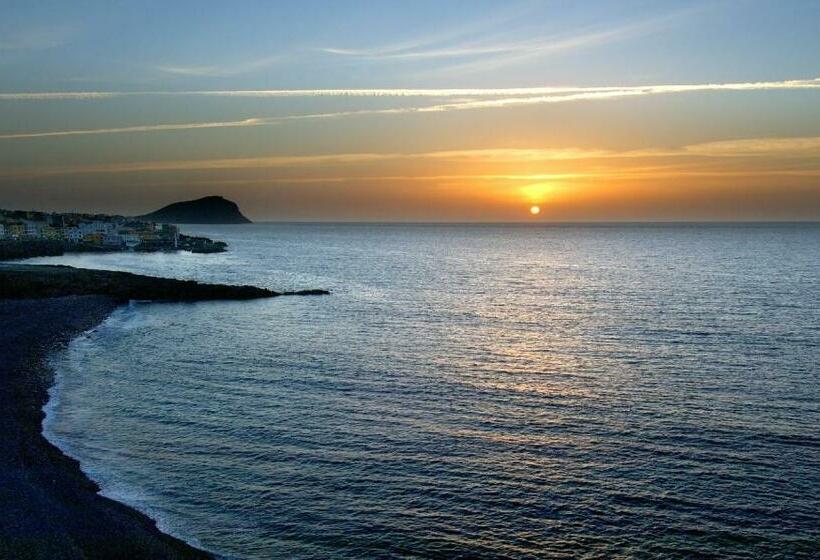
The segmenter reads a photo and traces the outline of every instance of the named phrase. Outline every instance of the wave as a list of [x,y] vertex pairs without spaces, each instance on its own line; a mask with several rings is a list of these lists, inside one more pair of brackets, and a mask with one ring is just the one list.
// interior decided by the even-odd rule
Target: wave
[[[42,433],[46,440],[66,455],[78,461],[82,472],[99,486],[99,494],[139,511],[153,520],[159,530],[202,550],[208,550],[197,539],[185,533],[177,523],[158,509],[151,507],[149,496],[143,489],[122,482],[115,472],[100,468],[85,451],[95,447],[94,434],[83,433],[84,442],[78,443],[60,428],[62,413],[68,413],[62,409],[66,404],[62,400],[67,379],[82,379],[85,383],[93,380],[83,378],[87,370],[84,366],[90,355],[100,351],[104,340],[108,337],[156,325],[158,320],[144,310],[147,304],[132,301],[118,308],[99,325],[82,333],[71,341],[65,349],[51,354],[47,363],[54,373],[54,382],[48,390],[48,399],[42,409],[45,415],[42,424]],[[76,410],[71,413],[82,413]]]

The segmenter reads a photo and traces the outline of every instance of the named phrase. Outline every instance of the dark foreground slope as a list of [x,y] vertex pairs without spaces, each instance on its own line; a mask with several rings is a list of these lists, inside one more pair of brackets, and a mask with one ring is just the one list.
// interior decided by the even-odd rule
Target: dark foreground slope
[[[159,531],[150,518],[124,505],[98,495],[98,486],[82,473],[77,462],[63,454],[42,436],[43,407],[49,397],[47,391],[53,382],[53,372],[48,364],[48,356],[76,336],[100,323],[117,305],[129,299],[175,301],[271,297],[285,294],[247,286],[221,286],[148,277],[116,272],[74,269],[69,267],[0,264],[0,559],[73,560],[120,559],[205,559],[209,555]],[[308,291],[297,294],[320,294],[328,292]]]
[[154,222],[165,223],[206,224],[246,224],[252,222],[242,215],[237,204],[220,196],[209,196],[200,199],[179,202],[171,204],[151,213],[138,217],[138,219]]

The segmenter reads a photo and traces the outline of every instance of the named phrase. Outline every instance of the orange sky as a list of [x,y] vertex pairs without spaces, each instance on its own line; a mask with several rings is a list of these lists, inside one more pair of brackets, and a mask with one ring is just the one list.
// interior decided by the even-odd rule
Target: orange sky
[[[301,26],[299,42],[284,40],[289,32],[264,3],[244,15],[205,10],[200,18],[168,8],[168,19],[132,25],[135,13],[100,7],[97,25],[66,25],[86,15],[69,6],[30,15],[24,5],[7,16],[16,23],[0,44],[0,207],[140,214],[180,199],[219,194],[234,200],[254,220],[471,221],[682,220],[820,220],[820,79],[817,70],[816,6],[742,5],[710,3],[681,9],[673,3],[642,4],[625,1],[560,10],[547,4],[523,3],[503,10],[490,2],[465,13],[463,6],[437,4],[436,14],[416,3],[386,4],[375,25],[371,11],[350,8],[340,17],[299,13],[299,5],[286,5]],[[121,24],[122,36],[112,45],[102,21]],[[766,26],[767,36],[738,32]]]

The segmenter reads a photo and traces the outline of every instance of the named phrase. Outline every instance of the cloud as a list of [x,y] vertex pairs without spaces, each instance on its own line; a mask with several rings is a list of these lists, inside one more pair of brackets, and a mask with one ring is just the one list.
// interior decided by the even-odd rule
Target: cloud
[[77,32],[77,27],[69,24],[42,26],[13,31],[7,31],[0,33],[0,52],[33,51],[44,50],[61,46],[70,40]]
[[128,93],[114,92],[35,92],[13,93],[0,93],[0,101],[32,101],[65,100],[92,100],[126,96]]
[[458,47],[447,47],[424,50],[384,50],[380,49],[366,50],[340,49],[331,48],[321,49],[322,52],[344,56],[376,60],[401,60],[447,58],[503,53],[519,50],[520,46],[499,44],[500,45],[466,45]]
[[388,45],[366,48],[350,48],[328,47],[315,49],[319,52],[347,58],[375,60],[427,59],[455,57],[501,51],[509,47],[501,45],[477,45],[465,42],[465,38],[471,36],[486,37],[487,34],[500,28],[509,29],[522,20],[531,21],[533,14],[533,6],[519,5],[510,5],[499,11],[495,11],[490,17],[464,22],[445,22],[443,26],[445,31],[417,37]]
[[710,142],[686,147],[685,152],[692,155],[720,157],[737,156],[753,156],[762,154],[771,155],[789,155],[802,156],[810,154],[820,154],[820,137],[799,137],[797,138],[768,138],[746,139]]
[[[0,101],[103,99],[119,97],[161,96],[178,97],[194,96],[213,97],[289,98],[294,97],[339,97],[460,98],[493,97],[493,105],[503,104],[507,98],[529,98],[524,103],[534,104],[548,102],[559,96],[582,94],[607,94],[611,97],[624,94],[643,95],[705,91],[742,91],[765,90],[820,89],[820,77],[806,79],[729,83],[623,86],[558,86],[499,88],[372,88],[225,90],[151,91],[137,91],[131,92],[115,91],[25,92],[12,92],[0,93]],[[564,97],[562,101],[573,101],[585,98]],[[433,107],[419,107],[411,110],[434,110]]]
[[[694,11],[690,9],[669,13],[661,16],[630,22],[614,27],[589,27],[573,34],[564,34],[543,38],[543,30],[519,25],[503,36],[488,40],[479,28],[470,33],[461,33],[447,41],[417,41],[404,44],[362,49],[340,48],[336,47],[319,49],[324,53],[356,60],[393,63],[407,61],[442,59],[455,59],[461,61],[429,71],[424,71],[425,75],[449,75],[485,71],[498,67],[556,54],[604,45],[659,31],[672,22]],[[451,40],[470,34],[478,39],[455,42]],[[491,29],[499,29],[499,24],[495,22]]]
[[[34,171],[33,175],[41,176],[73,174],[122,173],[168,171],[182,171],[269,168],[332,164],[346,164],[390,160],[401,158],[403,154],[353,153],[336,154],[301,156],[266,156],[262,157],[197,160],[155,161],[104,164],[85,166],[53,168]],[[17,176],[20,174],[13,171],[5,175]]]
[[[402,89],[304,90],[151,92],[134,93],[90,92],[0,94],[0,99],[13,100],[28,99],[33,100],[54,99],[46,96],[66,96],[58,99],[95,99],[125,95],[188,95],[303,97],[326,96],[364,96],[449,97],[458,95],[469,100],[416,107],[409,107],[300,114],[277,117],[256,117],[242,120],[176,124],[164,123],[126,127],[0,134],[0,140],[26,139],[83,135],[263,126],[276,125],[286,121],[327,119],[369,115],[390,115],[471,110],[616,99],[621,98],[700,92],[820,89],[820,78],[803,80],[790,80],[774,82],[760,82],[630,86],[545,88],[409,90]],[[469,99],[469,97],[494,96],[494,99]],[[545,95],[531,95],[532,91],[549,92]]]
[[520,41],[482,49],[474,47],[471,55],[475,56],[477,60],[450,65],[423,73],[428,76],[436,76],[484,72],[506,66],[561,53],[599,46],[627,39],[653,30],[657,26],[644,23],[629,25],[616,29],[593,31],[573,36],[557,38],[545,41],[541,40]]
[[[534,148],[530,149],[508,148],[397,153],[379,153],[367,152],[312,155],[272,156],[241,158],[131,162],[64,167],[44,168],[33,170],[9,170],[0,173],[4,177],[18,177],[84,174],[108,174],[174,171],[198,171],[352,165],[367,163],[418,160],[446,161],[459,163],[544,163],[573,160],[621,160],[705,157],[801,157],[814,156],[820,146],[820,136],[787,138],[758,138],[700,143],[671,149],[644,149],[619,151],[570,148]],[[790,170],[753,170],[745,171],[723,170],[716,172],[712,170],[692,170],[687,173],[705,175],[726,174],[755,174],[759,173],[817,175],[820,169],[794,169]],[[677,167],[665,165],[634,168],[629,173],[657,174],[663,172],[679,175],[687,172]],[[486,177],[534,180],[556,178],[556,173],[532,175],[490,175]],[[593,169],[573,176],[597,176]],[[485,175],[461,175],[466,178]],[[613,173],[608,169],[605,174]]]
[[251,119],[233,121],[198,123],[165,124],[145,125],[126,127],[53,131],[41,132],[19,133],[0,135],[0,139],[24,139],[88,135],[124,133],[165,131],[192,130],[214,128],[227,128],[253,126],[258,126],[266,123],[258,119]]
[[712,91],[752,91],[806,89],[820,89],[820,78],[805,80],[791,80],[776,82],[755,82],[741,83],[662,85],[613,87],[599,88],[579,88],[574,92],[569,92],[538,96],[509,97],[487,100],[473,100],[447,104],[443,104],[414,109],[419,112],[437,112],[455,110],[462,110],[546,104],[596,100],[614,99],[628,97]]
[[312,97],[432,97],[436,98],[459,97],[512,96],[527,96],[585,91],[589,89],[597,90],[618,89],[611,87],[596,88],[572,87],[525,87],[521,88],[359,88],[333,89],[287,89],[265,90],[207,90],[185,91],[104,91],[38,92],[0,93],[0,100],[10,101],[21,100],[49,100],[98,99],[121,97],[162,96],[177,97],[192,96],[215,97],[283,98]]
[[283,61],[286,57],[283,55],[276,55],[229,65],[198,65],[191,66],[169,65],[159,65],[155,67],[158,71],[168,74],[184,76],[213,77],[225,77],[239,75],[253,72],[273,65]]
[[219,67],[215,66],[180,66],[160,65],[155,68],[164,73],[186,76],[217,76],[224,75]]

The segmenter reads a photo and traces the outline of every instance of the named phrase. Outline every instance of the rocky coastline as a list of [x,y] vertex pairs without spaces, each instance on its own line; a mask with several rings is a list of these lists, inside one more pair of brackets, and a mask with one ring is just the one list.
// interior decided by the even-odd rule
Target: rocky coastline
[[0,558],[37,559],[205,559],[213,556],[161,532],[150,518],[122,504],[99,495],[99,487],[82,473],[78,462],[64,454],[45,439],[42,433],[43,410],[54,375],[48,363],[48,356],[67,345],[71,339],[99,324],[118,306],[130,300],[181,302],[234,299],[243,300],[291,295],[324,295],[327,291],[278,292],[250,286],[226,286],[143,276],[129,273],[10,263],[0,263],[0,385]]
[[[0,239],[0,261],[15,260],[48,256],[60,256],[67,253],[101,253],[120,252],[126,250],[122,247],[109,246],[84,242],[70,242],[63,240],[33,239]],[[194,253],[218,253],[227,251],[227,243],[220,241],[216,241],[205,237],[189,236],[179,233],[175,247],[165,244],[151,244],[143,243],[132,250],[139,252],[165,252],[186,251]]]

